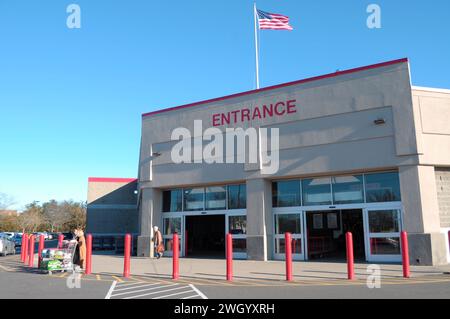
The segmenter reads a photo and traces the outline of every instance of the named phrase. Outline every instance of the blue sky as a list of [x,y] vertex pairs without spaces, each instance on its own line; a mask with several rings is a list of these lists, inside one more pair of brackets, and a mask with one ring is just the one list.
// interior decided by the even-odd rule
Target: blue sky
[[[0,100],[1,122],[0,191],[15,197],[18,208],[34,200],[65,199],[86,200],[88,176],[136,177],[137,171],[142,113],[158,109],[253,89],[254,77],[253,0],[231,0],[152,1],[144,0],[48,0],[44,1],[0,0]],[[405,57],[411,59],[413,85],[450,88],[450,18],[450,4],[449,0],[418,1],[396,0],[301,1],[293,0],[263,0],[256,2],[261,10],[289,15],[295,31],[261,31],[261,87],[355,67]],[[382,10],[382,28],[374,31],[366,27],[366,7],[371,3],[379,4]],[[81,7],[81,29],[68,29],[66,25],[66,7],[74,2]]]

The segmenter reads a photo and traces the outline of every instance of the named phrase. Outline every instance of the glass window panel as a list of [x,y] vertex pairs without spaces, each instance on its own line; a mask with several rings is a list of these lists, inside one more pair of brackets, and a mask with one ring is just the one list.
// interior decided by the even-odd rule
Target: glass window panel
[[292,234],[300,234],[301,232],[301,223],[300,214],[276,214],[275,217],[275,228],[276,234],[283,234],[287,232],[289,232]]
[[285,181],[273,182],[272,185],[273,207],[288,207],[299,206],[301,205],[300,200],[300,183],[297,179],[292,181]]
[[246,245],[246,239],[234,239],[232,240],[233,246],[233,253],[245,253],[247,252]]
[[163,191],[163,212],[178,212],[182,211],[182,190],[180,189],[174,189],[176,190],[171,190]]
[[363,183],[363,175],[358,175],[356,176],[346,176],[334,177],[332,178],[333,186],[333,204],[341,204],[360,203],[364,202]]
[[177,217],[175,218],[165,218],[164,221],[164,234],[166,235],[170,235],[176,233],[181,234],[181,218]]
[[369,174],[365,175],[366,201],[370,203],[371,202],[382,202],[401,201],[399,176],[397,172],[392,172],[388,173]]
[[246,216],[229,216],[229,232],[232,234],[246,234]]
[[228,188],[228,209],[245,209],[246,207],[246,186],[245,184],[242,184],[238,185],[229,185]]
[[204,208],[204,189],[202,188],[196,188],[192,189],[185,189],[184,192],[184,210],[186,211],[190,211],[203,210]]
[[[276,239],[275,240],[275,253],[278,254],[285,254],[285,239],[283,238],[278,238]],[[292,253],[295,254],[302,254],[302,250],[301,239],[299,238],[293,238],[292,241]]]
[[[172,251],[173,245],[173,239],[171,238],[165,238],[163,239],[164,243],[165,251]],[[181,240],[179,240],[179,252],[181,252]]]
[[308,179],[302,180],[303,205],[303,206],[322,205],[331,205],[331,178],[317,178],[315,179]]
[[399,226],[399,210],[383,210],[381,211],[369,211],[369,229],[371,233],[395,233],[400,231]]
[[226,187],[224,186],[216,186],[214,187],[208,187],[207,186],[205,195],[206,201],[206,209],[211,210],[215,210],[226,209]]
[[370,238],[370,244],[371,254],[374,255],[399,255],[400,253],[400,238],[396,237],[392,237],[390,238]]

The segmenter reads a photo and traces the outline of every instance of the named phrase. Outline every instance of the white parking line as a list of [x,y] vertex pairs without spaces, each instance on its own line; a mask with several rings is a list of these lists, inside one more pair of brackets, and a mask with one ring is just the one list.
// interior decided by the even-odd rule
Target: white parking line
[[139,281],[137,282],[125,282],[119,283],[118,282],[117,287],[126,287],[130,286],[139,285],[143,284],[144,282]]
[[190,287],[203,299],[208,299],[203,293],[192,284],[189,284]]
[[117,281],[113,281],[113,282],[106,296],[105,295],[105,299],[110,299],[111,297],[111,295],[117,283]]
[[147,291],[159,289],[169,287],[179,285],[177,284],[172,284],[170,285],[154,287],[145,289],[142,289],[133,291],[129,291],[116,294],[115,293],[111,296],[114,297],[127,294],[137,293]]
[[133,299],[137,298],[160,299],[168,298],[169,299],[173,298],[180,299],[190,299],[195,298],[208,299],[203,293],[192,284],[171,283],[163,284],[160,282],[133,282],[121,283],[117,281],[114,281],[109,290],[105,299]]
[[6,271],[10,272],[12,270],[10,268],[0,265],[0,268]]
[[[191,293],[192,291],[190,288],[189,290],[181,292],[179,292],[171,294],[160,296],[153,298],[154,299],[161,299],[174,296],[177,295]],[[186,287],[184,288],[189,288],[187,287]]]
[[[134,286],[123,288],[121,287],[123,286],[116,286],[115,292],[117,292],[127,290],[140,288],[154,286],[159,284],[157,283],[153,284],[147,284]],[[119,287],[120,289],[117,288]]]
[[145,294],[144,294],[133,296],[127,297],[123,299],[131,299],[138,298],[154,294],[165,292],[172,291],[180,289],[184,289],[187,287],[178,287],[170,289],[169,289],[162,291],[158,291]]

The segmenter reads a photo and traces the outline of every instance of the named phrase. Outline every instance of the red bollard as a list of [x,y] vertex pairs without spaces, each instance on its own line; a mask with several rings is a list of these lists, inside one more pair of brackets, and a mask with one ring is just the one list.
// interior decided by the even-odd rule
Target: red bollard
[[403,275],[404,278],[410,278],[410,271],[409,252],[408,243],[407,232],[402,230],[401,235],[401,243],[402,255]]
[[229,232],[226,236],[226,280],[228,281],[232,281],[233,279],[233,251],[232,240],[232,236]]
[[131,243],[131,236],[130,234],[126,234],[124,240],[124,266],[123,277],[128,278],[129,278],[130,274],[130,263]]
[[285,233],[285,247],[286,275],[286,279],[287,281],[291,281],[293,280],[292,269],[292,237],[290,233]]
[[29,242],[29,247],[28,265],[29,267],[33,267],[34,263],[35,244],[35,237],[34,235],[30,235]]
[[21,259],[22,263],[24,263],[26,259],[27,251],[27,246],[26,244],[28,240],[28,238],[27,234],[23,233],[22,237],[21,252]]
[[179,279],[179,237],[177,233],[174,233],[173,236],[172,250],[173,254],[172,253],[173,262],[173,266],[172,279],[175,280]]
[[353,280],[355,275],[354,272],[354,261],[353,242],[353,237],[351,232],[347,232],[346,235],[346,242],[347,264],[348,278],[349,280]]
[[25,234],[25,241],[23,251],[24,249],[24,258],[23,262],[25,265],[28,261],[29,247],[28,249],[29,239],[29,235],[27,234]]
[[39,238],[38,255],[38,268],[40,268],[41,264],[41,262],[42,252],[45,246],[45,240],[44,235],[40,235]]
[[64,235],[63,234],[59,234],[58,237],[58,244],[57,248],[60,248],[58,249],[62,248],[62,243],[64,239]]
[[92,234],[88,234],[86,238],[86,265],[85,274],[88,275],[92,273]]

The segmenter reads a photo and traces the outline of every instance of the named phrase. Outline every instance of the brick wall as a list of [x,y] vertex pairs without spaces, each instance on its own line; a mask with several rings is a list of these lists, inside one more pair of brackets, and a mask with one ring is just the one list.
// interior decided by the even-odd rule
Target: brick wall
[[440,214],[441,227],[445,228],[450,227],[450,168],[439,168],[435,167],[435,172],[437,188],[437,193],[439,206]]

